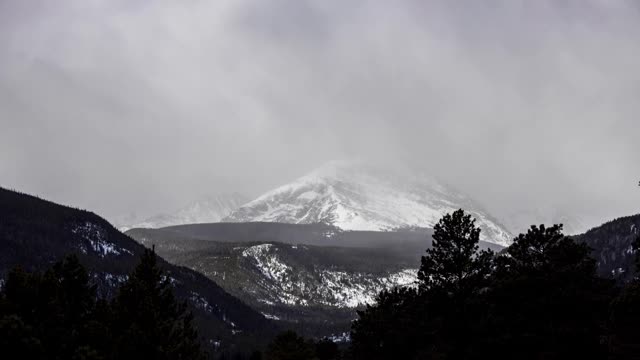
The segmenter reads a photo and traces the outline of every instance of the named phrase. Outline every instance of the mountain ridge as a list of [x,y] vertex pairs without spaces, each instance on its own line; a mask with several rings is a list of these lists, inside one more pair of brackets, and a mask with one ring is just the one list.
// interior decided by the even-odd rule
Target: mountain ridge
[[335,161],[327,164],[291,182],[266,193],[236,210],[222,220],[222,222],[274,222],[300,224],[319,223],[326,223],[344,230],[373,231],[385,231],[416,227],[431,228],[446,214],[462,208],[476,218],[478,226],[482,229],[481,239],[501,245],[508,245],[512,239],[510,232],[476,202],[431,177],[410,175],[397,171],[382,170],[365,164],[345,161]]
[[588,245],[592,250],[592,257],[596,260],[598,267],[598,272],[600,276],[614,279],[620,282],[630,281],[634,277],[636,252],[632,245],[634,241],[640,237],[640,214],[635,215],[620,217],[593,228],[582,234],[572,237],[578,242],[582,242]]
[[[99,294],[111,298],[136,265],[145,247],[129,237],[121,233],[105,220],[92,212],[58,204],[37,197],[0,188],[0,280],[13,268],[19,266],[28,271],[43,271],[69,254],[75,254],[88,270],[92,283],[96,285]],[[188,303],[192,310],[202,335],[212,344],[217,341],[227,345],[246,342],[255,335],[261,336],[275,332],[275,325],[237,298],[231,295],[212,280],[201,274],[185,267],[174,265],[159,257],[158,263],[172,281],[177,298]]]
[[133,228],[160,228],[168,226],[201,223],[211,223],[218,222],[236,209],[249,201],[248,197],[236,192],[214,195],[200,200],[194,201],[183,207],[171,213],[155,215],[138,222],[126,223],[119,226],[119,229],[124,232]]

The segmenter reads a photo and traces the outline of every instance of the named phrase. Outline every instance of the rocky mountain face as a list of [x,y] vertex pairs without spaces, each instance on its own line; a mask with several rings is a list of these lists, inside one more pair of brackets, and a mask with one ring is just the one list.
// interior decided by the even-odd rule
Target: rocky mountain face
[[332,162],[288,184],[271,191],[242,206],[223,219],[226,222],[273,222],[299,224],[324,223],[332,225],[344,230],[373,231],[387,231],[406,228],[432,228],[444,214],[449,213],[461,208],[468,212],[477,220],[477,224],[482,230],[481,238],[486,241],[505,246],[511,242],[512,236],[502,225],[478,204],[468,197],[427,176],[418,176],[396,171],[385,171],[357,163],[347,162]]
[[[138,262],[145,247],[121,233],[106,221],[93,213],[59,205],[26,195],[0,188],[0,280],[4,277],[10,269],[19,266],[27,270],[45,270],[68,254],[76,254],[87,269],[100,294],[108,297],[112,296]],[[266,334],[275,333],[276,325],[230,294],[209,278],[195,271],[159,259],[159,263],[170,278],[178,298],[187,302],[193,311],[201,333],[211,344],[236,345],[262,338]]]
[[156,215],[141,221],[127,222],[118,225],[121,231],[125,231],[134,228],[159,228],[176,225],[203,223],[211,223],[218,222],[222,219],[230,214],[244,204],[250,200],[248,198],[238,193],[232,193],[230,194],[218,195],[194,202],[170,214],[162,214]]
[[635,274],[635,268],[634,261],[637,253],[632,249],[632,244],[640,235],[640,215],[634,215],[613,220],[575,237],[576,241],[583,242],[590,246],[593,250],[592,254],[598,264],[598,271],[601,276],[615,279],[621,282],[631,280]]

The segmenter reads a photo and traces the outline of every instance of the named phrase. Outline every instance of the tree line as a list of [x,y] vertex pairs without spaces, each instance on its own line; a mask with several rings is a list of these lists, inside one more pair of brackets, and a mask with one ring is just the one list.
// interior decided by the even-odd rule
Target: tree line
[[120,287],[116,296],[112,299],[97,298],[96,287],[91,284],[88,273],[75,256],[68,256],[45,272],[27,272],[17,268],[9,273],[0,292],[0,350],[2,359],[40,360],[49,359],[79,360],[154,359],[160,360],[179,359],[206,359],[206,354],[202,348],[191,314],[184,303],[176,301],[170,281],[158,267],[156,254],[148,249],[142,256],[139,264]]
[[[596,260],[591,258],[588,246],[577,243],[562,234],[562,226],[533,226],[524,234],[520,234],[509,247],[498,253],[478,248],[480,230],[470,216],[459,210],[443,217],[434,229],[433,245],[422,258],[418,284],[413,288],[402,288],[384,291],[378,296],[376,304],[361,311],[352,328],[351,358],[356,359],[475,359],[480,358],[515,359],[640,359],[640,282],[637,278],[626,285],[617,286],[613,281],[596,276]],[[640,244],[637,240],[634,245],[636,252]]]
[[[323,359],[379,360],[398,359],[406,360],[433,359],[640,359],[640,280],[636,277],[628,284],[618,284],[598,276],[596,261],[590,256],[591,250],[586,244],[576,242],[562,233],[562,226],[533,226],[524,234],[517,236],[509,247],[499,252],[479,249],[480,230],[471,216],[460,210],[444,216],[434,228],[432,247],[422,256],[417,283],[413,286],[381,291],[374,304],[359,312],[352,326],[350,346]],[[291,333],[280,335],[271,345],[265,357],[270,360],[298,360],[321,359],[303,339]],[[640,239],[634,243],[634,251],[639,255]],[[640,256],[636,256],[636,267],[640,270]]]
[[[480,230],[471,216],[459,210],[444,216],[434,228],[432,247],[422,256],[417,283],[413,286],[396,288],[381,292],[373,304],[360,311],[352,326],[350,346],[341,349],[330,341],[305,339],[290,331],[277,336],[267,348],[233,355],[217,354],[218,358],[230,359],[273,360],[481,359],[490,357],[496,359],[640,359],[640,279],[621,285],[596,275],[596,261],[591,257],[589,248],[562,234],[562,226],[533,226],[524,234],[520,234],[509,247],[497,253],[479,248]],[[37,359],[204,359],[213,356],[204,351],[186,304],[176,302],[170,281],[158,267],[155,252],[147,250],[138,265],[112,299],[99,299],[86,271],[74,256],[67,257],[44,273],[28,272],[16,269],[9,273],[0,291],[0,348],[4,358]],[[636,252],[640,244],[638,239],[633,246]],[[635,265],[640,268],[640,256]]]

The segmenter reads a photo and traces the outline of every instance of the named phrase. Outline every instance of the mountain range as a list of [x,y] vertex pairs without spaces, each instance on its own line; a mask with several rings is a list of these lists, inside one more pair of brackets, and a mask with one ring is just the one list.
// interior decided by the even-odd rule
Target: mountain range
[[220,221],[249,200],[248,198],[241,194],[237,193],[214,195],[201,200],[193,202],[169,214],[159,214],[140,221],[131,222],[131,219],[123,218],[118,225],[120,230],[125,231],[132,228],[160,228],[175,225],[202,223],[212,223]]
[[354,161],[331,161],[299,178],[259,196],[253,200],[238,193],[223,194],[202,199],[170,213],[160,214],[141,220],[132,215],[113,220],[121,231],[137,228],[161,228],[170,226],[203,223],[232,222],[240,223],[257,222],[270,222],[296,224],[306,224],[321,223],[331,225],[342,230],[373,231],[387,231],[411,228],[432,228],[443,215],[457,209],[461,208],[473,215],[482,230],[481,239],[503,246],[509,245],[514,235],[525,231],[533,224],[551,224],[562,223],[566,234],[575,235],[583,233],[595,224],[589,216],[559,209],[552,206],[513,209],[491,212],[470,197],[428,175],[394,169],[382,168]]
[[118,225],[121,231],[137,228],[161,228],[169,226],[202,223],[227,222],[245,223],[252,222],[268,222],[298,224],[310,224],[319,223],[331,225],[343,230],[370,231],[388,231],[412,228],[432,228],[444,214],[463,208],[473,216],[482,230],[481,239],[506,247],[513,237],[503,225],[477,202],[462,193],[427,175],[380,168],[352,161],[332,161],[287,184],[265,193],[252,201],[237,193],[222,195],[195,202],[173,213],[156,215],[142,221],[129,221]]

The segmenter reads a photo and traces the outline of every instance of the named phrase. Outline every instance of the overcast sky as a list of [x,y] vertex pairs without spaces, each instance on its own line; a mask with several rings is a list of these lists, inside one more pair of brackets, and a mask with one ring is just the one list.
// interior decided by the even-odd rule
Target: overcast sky
[[380,164],[401,163],[439,176],[497,211],[526,207],[560,207],[605,218],[640,212],[640,9],[637,1],[479,1],[444,1],[166,0],[0,0],[0,185],[40,195],[59,202],[87,208],[110,217],[128,213],[149,214],[177,207],[205,195],[236,191],[252,196],[289,181],[330,159],[357,158]]

